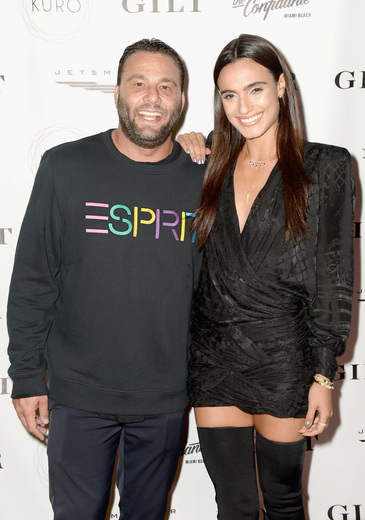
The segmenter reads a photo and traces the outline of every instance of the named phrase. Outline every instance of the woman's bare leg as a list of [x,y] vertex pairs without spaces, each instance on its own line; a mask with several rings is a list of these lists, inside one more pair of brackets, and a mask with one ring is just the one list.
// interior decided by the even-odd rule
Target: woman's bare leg
[[244,412],[234,406],[219,406],[217,407],[198,407],[194,409],[197,427],[206,427],[210,428],[215,427],[239,427],[254,426],[253,415]]

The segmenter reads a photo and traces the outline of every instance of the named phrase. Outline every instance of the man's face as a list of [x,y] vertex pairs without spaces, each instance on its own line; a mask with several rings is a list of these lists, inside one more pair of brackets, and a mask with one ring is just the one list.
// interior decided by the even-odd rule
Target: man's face
[[124,64],[120,84],[115,90],[115,101],[118,112],[121,129],[127,138],[132,142],[142,148],[151,149],[159,147],[167,140],[180,117],[184,103],[184,95],[181,91],[181,78],[179,69],[171,58],[162,54],[146,52],[138,52],[131,55]]

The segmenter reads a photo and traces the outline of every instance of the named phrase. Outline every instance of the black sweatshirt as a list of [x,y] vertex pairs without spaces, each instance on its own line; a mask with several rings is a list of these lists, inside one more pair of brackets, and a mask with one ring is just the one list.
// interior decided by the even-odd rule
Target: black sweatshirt
[[114,147],[110,131],[55,147],[43,155],[19,237],[10,289],[8,309],[10,376],[13,381],[12,397],[17,398],[48,394],[55,400],[72,407],[101,413],[137,415],[167,413],[183,409],[187,405],[186,380],[192,290],[198,274],[200,258],[197,253],[194,239],[189,232],[192,215],[199,205],[204,167],[194,164],[176,142],[170,157],[157,163],[143,163],[130,160]]

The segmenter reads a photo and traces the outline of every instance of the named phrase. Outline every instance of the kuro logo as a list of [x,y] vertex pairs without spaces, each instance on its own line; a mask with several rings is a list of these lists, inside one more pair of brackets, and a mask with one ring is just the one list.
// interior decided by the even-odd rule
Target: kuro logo
[[32,0],[32,12],[36,11],[39,12],[61,12],[78,13],[82,8],[80,0]]
[[35,36],[43,40],[64,42],[63,41],[78,37],[85,29],[88,25],[91,14],[91,0],[18,0],[20,11],[27,29]]
[[365,518],[361,513],[362,509],[362,505],[357,505],[349,506],[345,505],[335,504],[329,508],[327,513],[330,520],[364,520]]
[[338,88],[343,89],[358,88],[360,89],[365,88],[365,71],[347,71],[345,70],[338,73],[335,77],[335,83]]
[[142,1],[134,0],[122,0],[122,7],[126,12],[135,14],[136,13],[146,12],[151,13],[180,13],[188,11],[189,12],[201,12],[199,8],[199,0],[140,0]]

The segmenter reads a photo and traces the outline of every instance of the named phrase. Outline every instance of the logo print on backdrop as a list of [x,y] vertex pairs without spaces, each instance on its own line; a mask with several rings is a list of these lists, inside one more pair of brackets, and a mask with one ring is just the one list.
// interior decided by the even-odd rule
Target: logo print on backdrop
[[122,0],[122,8],[127,12],[133,14],[145,12],[150,13],[172,13],[195,12],[202,12],[199,8],[200,0],[146,0],[142,1],[138,0]]
[[[345,380],[358,381],[365,380],[365,364],[353,363],[349,364],[338,365],[339,370],[336,375],[334,381],[341,381]],[[360,430],[358,430],[359,442],[365,443],[365,429],[364,427]],[[361,295],[362,290],[356,292]],[[359,301],[365,301],[365,300],[359,299]]]
[[357,88],[361,89],[365,89],[365,71],[351,71],[343,70],[338,73],[335,77],[334,81],[336,86],[340,89],[344,90],[345,89]]
[[[270,0],[266,1],[258,0],[232,0],[232,8],[241,8],[244,17],[248,17],[251,15],[261,15],[265,21],[270,12],[278,11],[290,8],[303,7],[309,5],[311,0]],[[305,12],[293,12],[291,13],[284,13],[284,18],[306,18],[311,17],[311,13]]]
[[5,378],[0,378],[0,382],[1,384],[0,388],[1,392],[0,395],[10,395],[11,391],[10,389],[11,383],[11,381],[9,377],[3,377]]
[[362,509],[362,505],[353,505],[349,506],[345,505],[335,504],[330,507],[327,512],[328,518],[330,520],[363,520],[365,516],[361,516]]
[[[56,83],[60,85],[66,85],[75,88],[83,89],[91,91],[96,91],[108,94],[110,93],[114,93],[115,83],[112,84],[108,83],[101,83],[94,81],[90,81],[91,77],[94,78],[97,76],[111,77],[111,70],[105,70],[101,72],[94,69],[93,70],[77,69],[69,69],[64,71],[59,70],[54,73],[55,75],[63,78],[63,80],[57,80]],[[71,79],[65,79],[67,78],[73,78]],[[89,81],[86,80],[87,77]]]
[[44,485],[47,489],[49,485],[48,472],[48,462],[46,448],[47,441],[47,437],[43,442],[37,444],[37,448],[34,454],[34,465],[40,481]]
[[32,35],[43,40],[57,42],[61,42],[78,37],[86,28],[89,22],[91,11],[91,0],[18,0],[19,9],[26,26]]
[[180,454],[180,455],[184,457],[185,463],[186,464],[196,464],[203,463],[201,452],[200,444],[201,443],[197,442],[195,443],[191,443],[186,445],[182,450]]
[[85,136],[85,135],[81,130],[66,124],[55,124],[45,128],[38,132],[33,139],[28,154],[28,164],[33,175],[35,175],[39,165],[41,158],[45,151],[57,145],[65,142],[72,141]]
[[12,228],[0,228],[0,245],[6,245],[8,244],[6,240],[8,233],[12,234]]
[[114,93],[115,85],[107,84],[99,84],[95,82],[88,82],[56,81],[57,84],[63,85],[67,85],[74,88],[82,88],[86,90],[94,91],[98,91],[104,93]]

